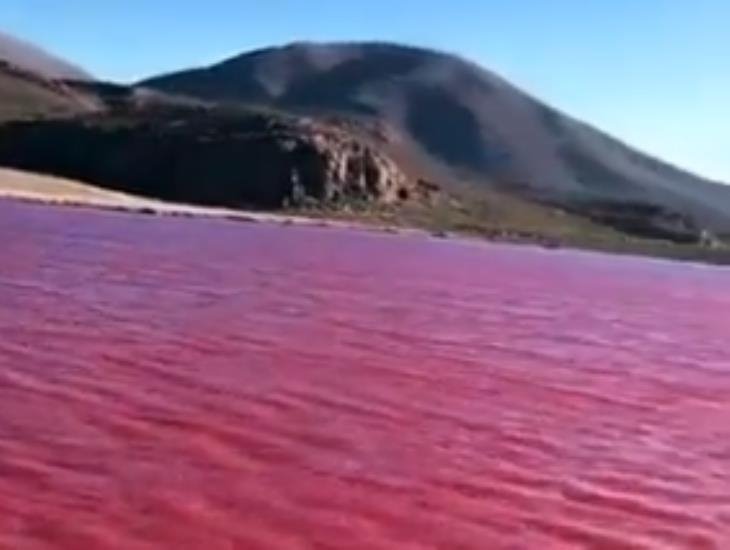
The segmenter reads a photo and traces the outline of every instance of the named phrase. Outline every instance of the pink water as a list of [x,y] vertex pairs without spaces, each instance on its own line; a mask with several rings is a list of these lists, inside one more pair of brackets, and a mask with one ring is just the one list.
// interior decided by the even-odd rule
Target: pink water
[[0,547],[11,549],[229,549],[393,549],[730,548],[730,270],[675,263],[320,229],[134,216],[0,202]]

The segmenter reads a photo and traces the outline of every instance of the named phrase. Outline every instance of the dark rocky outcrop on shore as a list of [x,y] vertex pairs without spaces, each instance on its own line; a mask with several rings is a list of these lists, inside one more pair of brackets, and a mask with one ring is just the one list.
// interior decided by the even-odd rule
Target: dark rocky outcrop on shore
[[100,114],[61,120],[16,122],[0,127],[0,165],[59,175],[134,194],[190,203],[252,208],[277,208],[302,205],[312,202],[334,205],[356,202],[387,204],[416,200],[435,192],[432,188],[409,177],[372,142],[332,123],[246,110],[226,111],[204,109],[162,108]]

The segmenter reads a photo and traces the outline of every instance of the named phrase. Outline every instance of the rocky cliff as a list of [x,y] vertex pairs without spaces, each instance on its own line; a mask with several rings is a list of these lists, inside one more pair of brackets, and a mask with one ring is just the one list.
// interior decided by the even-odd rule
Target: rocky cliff
[[387,204],[416,200],[436,191],[407,175],[379,148],[374,140],[333,123],[250,110],[222,111],[202,108],[136,109],[122,112],[94,114],[71,119],[17,122],[0,127],[0,161],[3,165],[59,175],[127,192],[175,201],[249,208],[274,208],[311,203],[334,205],[357,202]]

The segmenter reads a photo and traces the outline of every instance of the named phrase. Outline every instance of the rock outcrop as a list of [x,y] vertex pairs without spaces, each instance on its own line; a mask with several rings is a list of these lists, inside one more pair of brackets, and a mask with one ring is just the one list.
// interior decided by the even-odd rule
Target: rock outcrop
[[388,204],[409,199],[414,189],[406,176],[393,161],[375,147],[337,128],[308,123],[300,127],[298,132],[287,137],[283,149],[296,160],[291,162],[292,200],[311,198],[331,203],[355,200],[369,201]]
[[410,178],[372,141],[348,128],[316,120],[248,110],[224,111],[199,108],[134,109],[122,112],[94,114],[71,119],[17,122],[0,127],[0,161],[3,165],[67,177],[122,191],[175,201],[246,208],[274,208],[312,204],[336,205],[356,202],[391,204],[434,193],[434,189]]

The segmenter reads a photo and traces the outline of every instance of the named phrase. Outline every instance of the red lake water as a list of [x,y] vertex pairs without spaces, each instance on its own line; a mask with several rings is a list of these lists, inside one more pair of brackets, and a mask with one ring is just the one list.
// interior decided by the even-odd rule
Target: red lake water
[[215,220],[149,217],[5,202],[0,207],[0,547],[11,549],[527,549],[730,548],[730,270],[708,266],[311,227],[286,227]]

